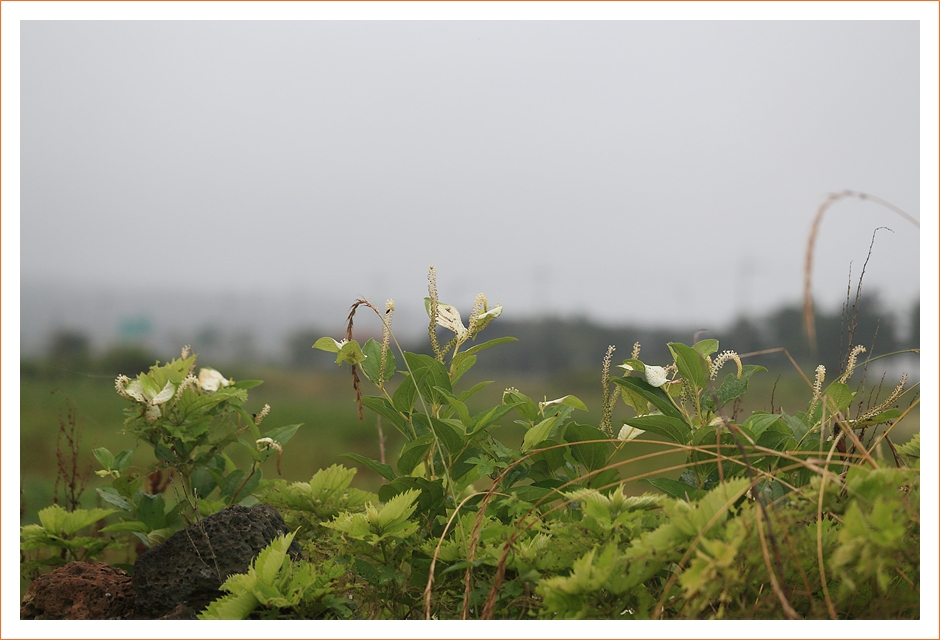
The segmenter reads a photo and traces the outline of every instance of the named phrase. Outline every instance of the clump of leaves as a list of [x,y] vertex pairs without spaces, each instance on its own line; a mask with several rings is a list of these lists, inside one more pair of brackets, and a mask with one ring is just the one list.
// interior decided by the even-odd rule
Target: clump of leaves
[[329,561],[324,562],[315,567],[312,563],[291,560],[288,550],[294,538],[294,532],[276,538],[255,557],[246,573],[230,575],[220,588],[228,594],[211,603],[197,618],[204,620],[244,620],[253,614],[264,619],[299,616],[309,618],[348,617],[352,602],[334,593],[334,582],[345,573],[343,568]]

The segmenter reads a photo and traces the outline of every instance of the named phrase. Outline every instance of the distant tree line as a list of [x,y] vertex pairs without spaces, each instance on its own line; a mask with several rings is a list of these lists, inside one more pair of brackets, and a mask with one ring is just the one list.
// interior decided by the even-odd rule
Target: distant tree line
[[[504,316],[490,324],[478,340],[509,336],[518,338],[517,342],[505,344],[481,354],[475,372],[503,371],[520,373],[556,375],[560,373],[598,371],[608,346],[615,345],[614,363],[630,358],[634,342],[641,343],[641,359],[647,362],[667,362],[671,360],[666,343],[675,341],[691,344],[697,340],[712,338],[719,340],[721,349],[732,349],[743,355],[782,347],[807,371],[812,371],[817,364],[824,364],[830,373],[842,371],[848,352],[856,345],[866,346],[868,356],[919,347],[919,302],[898,322],[898,314],[888,313],[877,294],[869,294],[857,304],[849,303],[842,312],[816,313],[817,351],[813,352],[805,334],[802,306],[796,305],[784,306],[764,317],[752,319],[741,318],[723,330],[704,330],[700,327],[675,329],[635,326],[609,326],[584,318],[547,318],[536,320],[514,320]],[[289,347],[293,365],[299,367],[334,367],[327,353],[311,351],[310,345],[323,334],[305,330],[292,336]],[[790,363],[783,352],[749,357],[747,362],[777,368]],[[426,339],[417,344],[403,345],[406,349],[427,353]]]
[[[868,356],[919,347],[919,302],[906,314],[888,313],[877,294],[868,294],[858,304],[848,303],[842,312],[816,313],[817,350],[814,354],[807,340],[803,323],[803,311],[799,305],[784,306],[761,318],[740,318],[727,329],[713,330],[691,327],[685,329],[606,325],[584,318],[511,319],[505,315],[489,325],[479,340],[510,336],[518,338],[517,342],[505,344],[481,354],[475,372],[490,373],[495,371],[540,375],[597,372],[609,345],[615,345],[614,364],[630,357],[635,341],[641,344],[641,359],[652,364],[671,361],[666,344],[675,341],[691,344],[705,338],[718,338],[721,349],[732,349],[743,355],[782,347],[808,372],[823,363],[829,372],[842,371],[848,351],[855,345],[865,345]],[[113,372],[134,372],[146,370],[159,357],[141,344],[117,344],[98,356],[93,355],[88,337],[78,331],[61,331],[52,337],[45,362],[25,361],[21,368],[24,375],[46,371]],[[328,354],[311,349],[312,344],[328,332],[311,329],[296,332],[287,339],[288,365],[297,368],[336,368]],[[785,354],[778,352],[748,358],[748,362],[778,369],[789,362]],[[402,345],[407,350],[428,353],[427,338]],[[449,338],[442,329],[442,344]]]

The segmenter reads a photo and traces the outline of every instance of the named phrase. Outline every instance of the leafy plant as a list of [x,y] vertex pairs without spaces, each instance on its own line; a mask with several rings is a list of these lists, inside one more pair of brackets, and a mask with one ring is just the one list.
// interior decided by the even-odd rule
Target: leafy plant
[[34,524],[21,527],[21,550],[25,552],[36,552],[31,560],[24,562],[21,568],[26,574],[40,568],[61,566],[72,561],[91,561],[100,556],[104,550],[110,546],[110,541],[100,536],[90,535],[79,536],[79,532],[98,523],[115,511],[97,508],[89,510],[79,508],[69,511],[55,503],[39,511],[40,524]]
[[309,562],[293,562],[288,554],[288,550],[294,538],[293,532],[275,539],[255,557],[246,573],[230,575],[220,588],[229,593],[213,602],[198,616],[201,620],[244,619],[261,608],[260,618],[303,615],[310,617],[347,617],[351,601],[334,595],[332,582],[344,574],[343,568],[329,562],[325,562],[316,567]]

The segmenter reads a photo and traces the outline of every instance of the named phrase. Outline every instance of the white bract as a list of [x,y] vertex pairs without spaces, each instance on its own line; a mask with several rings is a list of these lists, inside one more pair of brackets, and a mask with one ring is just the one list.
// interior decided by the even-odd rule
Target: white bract
[[667,381],[666,371],[664,367],[646,365],[644,373],[647,383],[654,387],[662,387]]
[[624,424],[617,436],[619,440],[624,440],[628,441],[636,438],[640,435],[646,431],[636,428],[627,424]]
[[126,395],[147,406],[145,414],[145,418],[149,424],[153,424],[161,415],[159,405],[164,404],[174,396],[176,392],[176,388],[169,380],[159,392],[155,392],[155,389],[143,385],[140,379],[136,379],[131,381],[123,388]]
[[204,391],[211,392],[217,391],[221,387],[227,386],[229,382],[221,373],[214,369],[210,368],[202,368],[199,373],[198,380],[200,386]]

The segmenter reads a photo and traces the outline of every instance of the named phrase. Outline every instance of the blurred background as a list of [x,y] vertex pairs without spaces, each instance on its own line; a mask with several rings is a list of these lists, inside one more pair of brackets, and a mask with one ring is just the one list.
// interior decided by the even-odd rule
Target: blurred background
[[[272,403],[268,424],[306,423],[283,456],[285,476],[303,480],[347,450],[377,457],[373,416],[358,424],[349,378],[311,344],[324,334],[341,339],[349,306],[362,295],[378,306],[395,299],[395,333],[406,349],[427,350],[427,266],[436,265],[440,299],[467,314],[480,291],[505,310],[482,336],[515,335],[520,341],[482,353],[475,374],[496,381],[489,401],[510,384],[537,398],[577,393],[597,412],[601,362],[609,344],[618,363],[641,341],[641,359],[666,364],[666,342],[712,338],[742,354],[784,346],[809,376],[820,361],[833,373],[844,361],[850,333],[875,356],[920,346],[920,238],[917,226],[876,202],[849,197],[831,204],[818,231],[812,275],[819,351],[811,352],[801,322],[805,256],[813,218],[829,194],[849,189],[879,197],[920,219],[920,41],[917,21],[40,21],[21,24],[20,340],[23,518],[48,503],[63,427],[75,421],[86,431],[82,447],[130,448],[134,442],[119,434],[124,401],[113,392],[113,378],[177,356],[185,343],[226,376],[266,380],[251,395],[254,404]],[[748,359],[772,370],[753,382],[754,409],[798,411],[809,398],[807,386],[782,352]],[[919,379],[919,358],[905,354],[878,361],[866,378],[872,387],[892,389],[903,371]],[[356,337],[363,341],[380,330],[378,320],[359,314]]]

